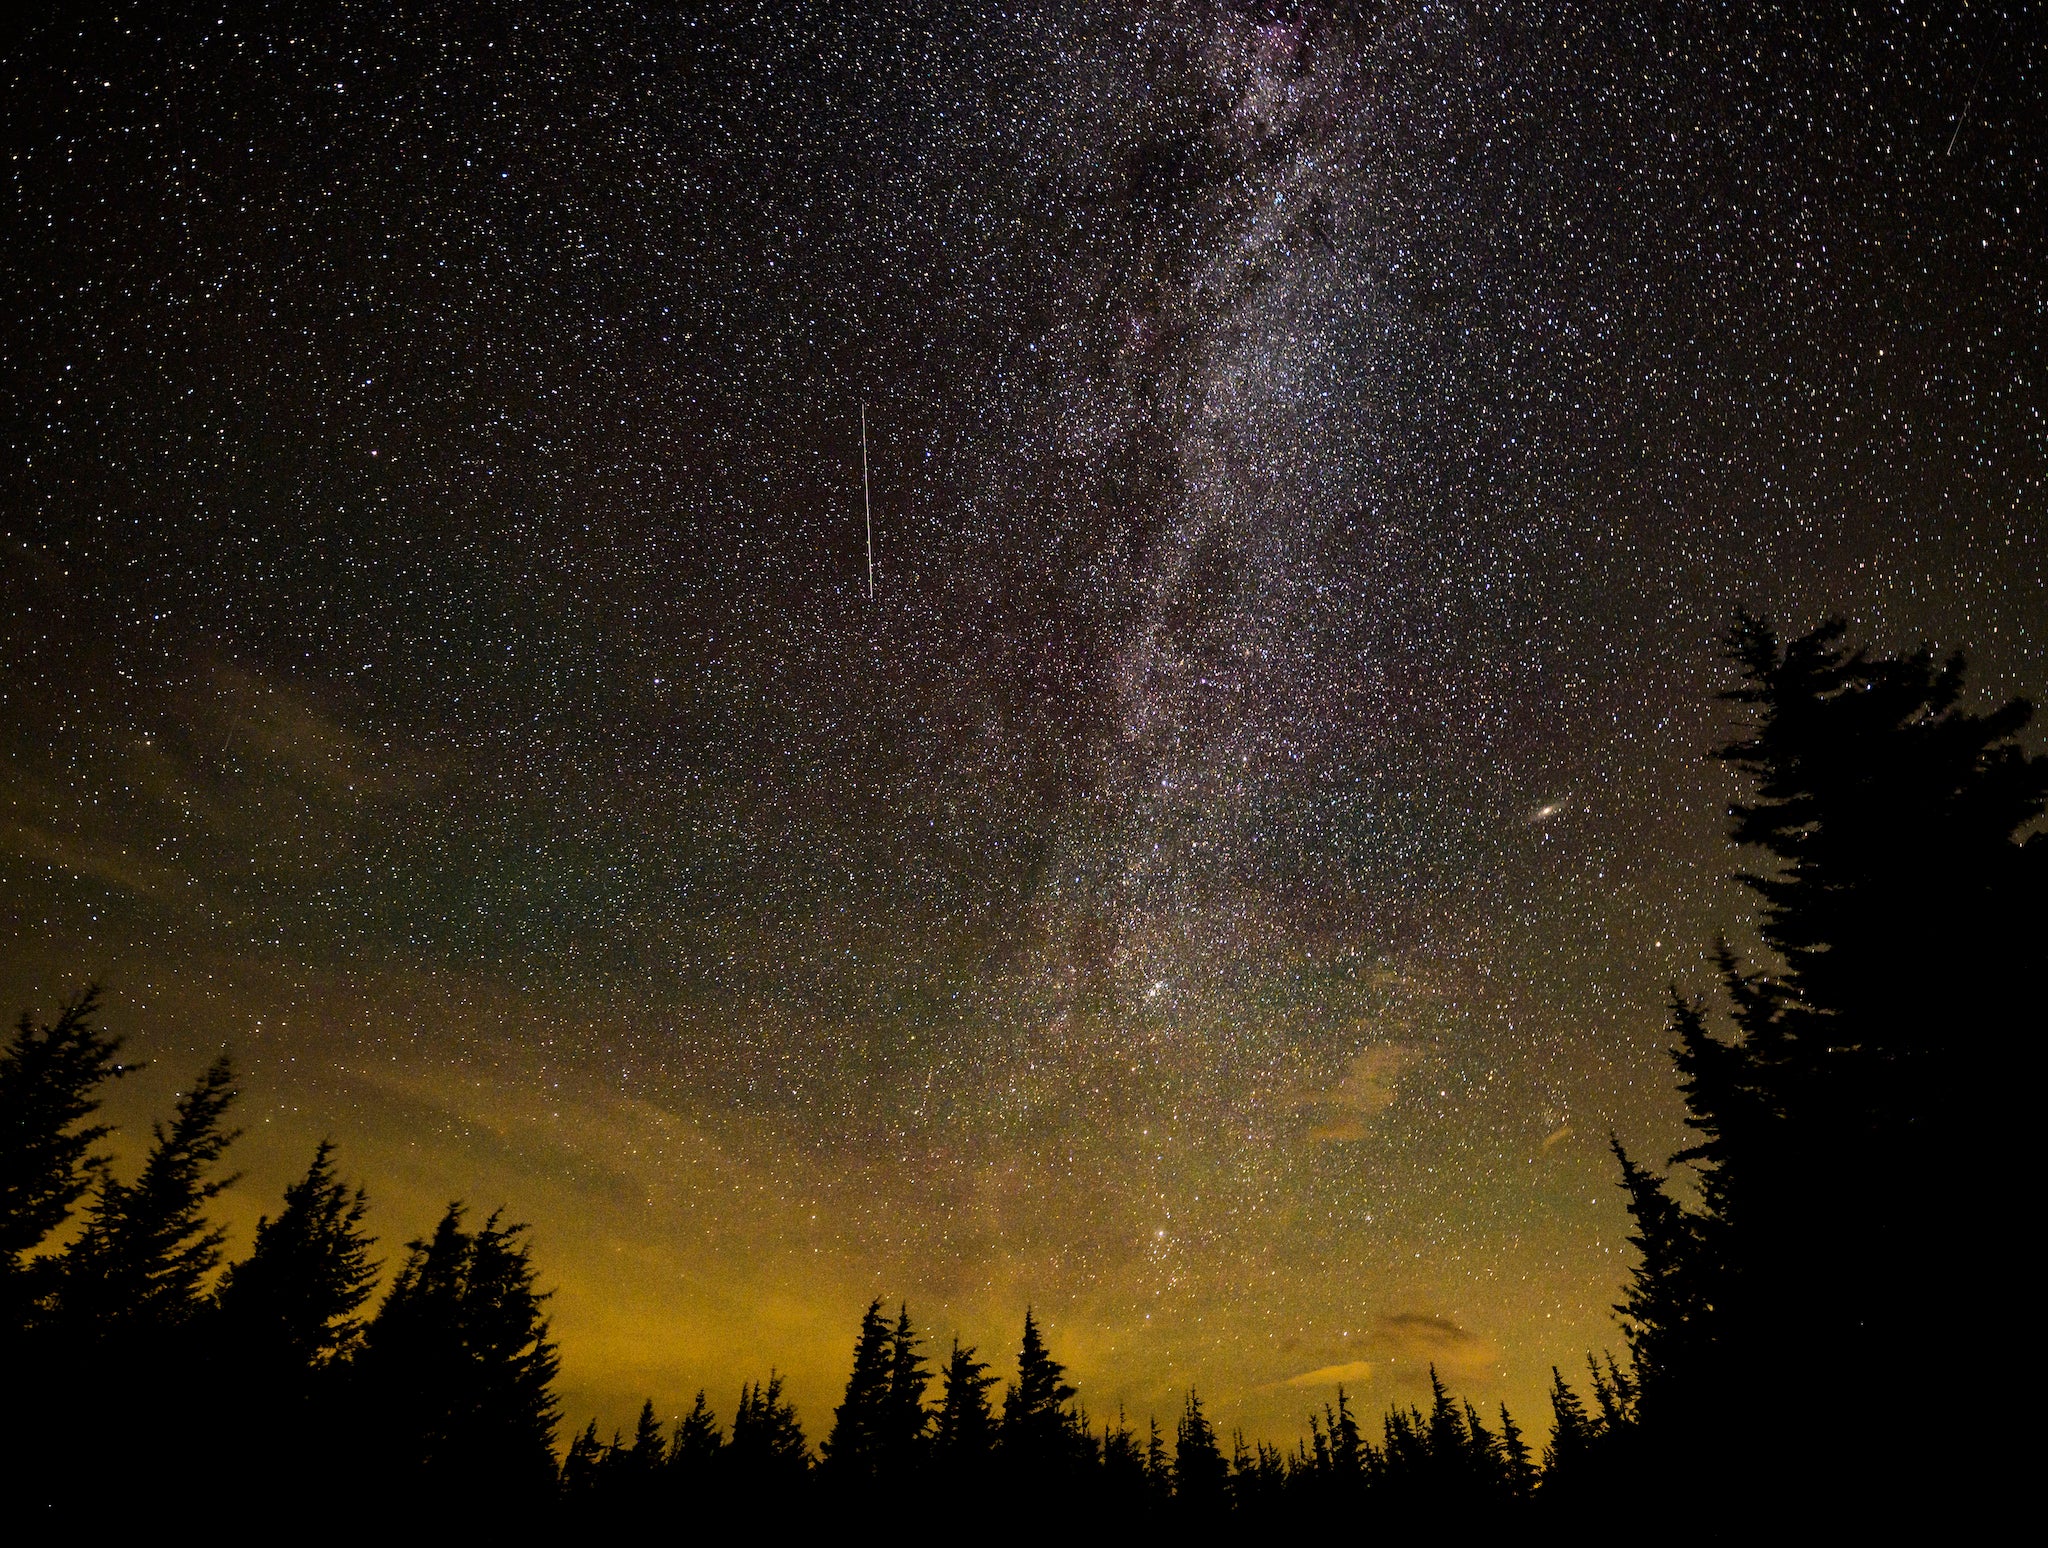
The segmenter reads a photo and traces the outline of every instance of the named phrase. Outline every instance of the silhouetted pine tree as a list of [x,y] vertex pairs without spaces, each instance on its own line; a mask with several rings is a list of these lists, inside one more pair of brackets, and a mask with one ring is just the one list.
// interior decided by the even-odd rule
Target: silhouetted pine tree
[[[1623,1299],[1617,1305],[1644,1407],[1655,1418],[1669,1391],[1672,1403],[1683,1404],[1687,1390],[1696,1391],[1713,1355],[1713,1324],[1710,1311],[1715,1268],[1707,1259],[1698,1217],[1676,1204],[1658,1179],[1636,1164],[1616,1139],[1609,1142],[1620,1167],[1633,1228],[1628,1240],[1638,1253]],[[1675,1005],[1674,1018],[1681,1026],[1698,1016],[1693,1006]]]
[[1544,1454],[1542,1484],[1544,1492],[1571,1491],[1576,1500],[1583,1492],[1581,1485],[1593,1458],[1596,1430],[1581,1398],[1563,1379],[1559,1370],[1553,1366],[1553,1384],[1550,1392],[1553,1414],[1552,1432]]
[[372,1242],[362,1228],[369,1205],[362,1189],[351,1190],[336,1175],[332,1142],[320,1142],[306,1175],[286,1188],[280,1215],[259,1219],[250,1256],[228,1268],[216,1296],[220,1332],[232,1358],[244,1366],[258,1366],[286,1387],[304,1388],[303,1377],[353,1352],[364,1326],[358,1314],[372,1294],[379,1266],[370,1257]]
[[1325,1405],[1320,1432],[1311,1414],[1311,1437],[1315,1444],[1320,1498],[1318,1508],[1335,1519],[1344,1519],[1357,1509],[1376,1470],[1378,1455],[1363,1436],[1345,1390],[1340,1384],[1335,1408]]
[[463,1207],[451,1205],[430,1239],[409,1243],[409,1255],[367,1332],[357,1361],[358,1421],[368,1432],[383,1479],[398,1496],[428,1509],[485,1509],[502,1514],[526,1510],[552,1493],[557,1473],[551,1445],[557,1414],[551,1386],[559,1366],[520,1226],[504,1226],[496,1213],[474,1234],[462,1228]]
[[1129,1423],[1123,1406],[1119,1404],[1117,1419],[1113,1425],[1105,1425],[1100,1448],[1102,1473],[1101,1495],[1105,1517],[1113,1523],[1127,1525],[1141,1520],[1151,1513],[1151,1500],[1147,1477],[1145,1456]]
[[1063,1464],[1068,1472],[1070,1495],[1076,1510],[1092,1517],[1101,1511],[1101,1446],[1086,1407],[1077,1403],[1064,1414]]
[[878,1298],[865,1310],[856,1341],[853,1364],[844,1398],[834,1413],[833,1425],[821,1447],[823,1478],[838,1488],[862,1488],[873,1483],[882,1464],[892,1372],[891,1330]]
[[1401,1491],[1411,1493],[1426,1486],[1431,1477],[1428,1425],[1419,1410],[1390,1407],[1383,1423],[1383,1460],[1385,1477]]
[[1609,1352],[1604,1367],[1589,1354],[1587,1358],[1591,1384],[1598,1410],[1596,1432],[1602,1436],[1616,1436],[1631,1426],[1636,1418],[1636,1385],[1629,1372],[1622,1369]]
[[[1308,1418],[1310,1432],[1305,1450],[1297,1447],[1301,1465],[1320,1479],[1327,1479],[1332,1471],[1331,1445],[1323,1418],[1311,1411]],[[1326,1405],[1324,1418],[1328,1416],[1329,1411]]]
[[234,1180],[214,1170],[236,1135],[223,1122],[234,1097],[230,1067],[223,1056],[178,1097],[170,1121],[159,1123],[133,1183],[103,1172],[85,1210],[80,1235],[59,1255],[23,1370],[9,1370],[9,1388],[39,1389],[36,1425],[25,1436],[24,1487],[54,1502],[91,1486],[74,1472],[87,1458],[65,1439],[105,1425],[124,1435],[150,1436],[148,1445],[130,1447],[122,1459],[127,1488],[95,1503],[132,1525],[129,1512],[191,1471],[216,1418],[216,1374],[200,1356],[197,1334],[225,1234],[205,1216],[205,1205]]
[[1469,1476],[1475,1500],[1498,1502],[1507,1496],[1507,1479],[1500,1438],[1491,1433],[1468,1400],[1462,1405],[1469,1463]]
[[[610,1444],[599,1448],[583,1491],[582,1530],[611,1533],[641,1533],[657,1525],[668,1513],[673,1476],[668,1469],[668,1447],[651,1399],[644,1401],[630,1442],[615,1433]],[[581,1448],[587,1453],[595,1434],[593,1427],[571,1449]],[[573,1504],[576,1490],[570,1489],[565,1459],[564,1495]]]
[[1472,1482],[1471,1447],[1462,1416],[1432,1363],[1428,1371],[1432,1401],[1423,1432],[1425,1448],[1429,1458],[1428,1475],[1431,1489],[1446,1501],[1459,1500],[1469,1495]]
[[1336,1477],[1354,1484],[1361,1481],[1365,1473],[1368,1448],[1364,1442],[1355,1418],[1351,1411],[1345,1389],[1340,1385],[1337,1390],[1336,1409],[1327,1411],[1331,1468]]
[[705,1392],[700,1388],[691,1408],[674,1426],[667,1463],[672,1483],[669,1496],[683,1506],[711,1488],[724,1444],[723,1431],[708,1405]]
[[633,1470],[641,1476],[652,1477],[666,1461],[667,1447],[652,1399],[646,1399],[639,1414],[633,1438],[626,1448],[626,1457]]
[[977,1465],[992,1455],[996,1438],[995,1421],[986,1390],[998,1383],[986,1363],[976,1360],[973,1346],[961,1347],[956,1337],[943,1374],[941,1403],[935,1426],[934,1448],[944,1468],[953,1469]]
[[1070,1429],[1067,1405],[1077,1393],[1065,1380],[1065,1369],[1047,1350],[1031,1310],[1027,1308],[1019,1356],[1018,1377],[1005,1394],[1000,1442],[1005,1463],[1020,1478],[1036,1478],[1049,1487],[1062,1487],[1070,1458]]
[[1155,1415],[1148,1419],[1148,1435],[1144,1457],[1144,1468],[1150,1497],[1155,1510],[1163,1510],[1170,1504],[1172,1495],[1172,1470],[1160,1425]]
[[294,1508],[321,1477],[344,1437],[340,1432],[342,1366],[360,1344],[364,1326],[359,1313],[372,1294],[378,1266],[370,1259],[372,1242],[361,1227],[369,1206],[362,1190],[350,1190],[335,1173],[332,1144],[322,1142],[305,1176],[287,1187],[280,1215],[259,1220],[251,1253],[224,1274],[202,1337],[215,1401],[208,1424],[222,1440],[231,1439],[247,1468],[249,1481],[236,1495],[244,1516],[275,1520],[277,1510]]
[[597,1435],[596,1422],[593,1418],[572,1441],[563,1461],[561,1473],[561,1489],[564,1501],[576,1513],[578,1519],[588,1519],[587,1513],[595,1507],[599,1494],[601,1473],[608,1448]]
[[231,1066],[223,1054],[178,1098],[169,1124],[158,1123],[141,1170],[133,1184],[103,1177],[88,1211],[80,1238],[63,1254],[58,1313],[71,1335],[95,1342],[132,1337],[158,1337],[191,1323],[204,1306],[208,1278],[219,1265],[225,1232],[205,1219],[205,1205],[236,1180],[211,1173],[237,1135],[223,1124],[235,1096]]
[[1947,1138],[1957,1080],[1974,1080],[1987,1036],[2040,986],[2039,946],[2048,906],[2048,839],[2037,831],[2020,841],[2048,805],[2048,757],[2029,754],[2016,740],[2033,707],[2017,698],[1982,716],[1959,709],[1965,674],[1960,654],[1936,665],[1930,651],[1888,660],[1841,649],[1843,626],[1834,622],[1782,647],[1766,624],[1743,616],[1728,641],[1745,681],[1725,696],[1756,711],[1754,730],[1720,754],[1753,781],[1757,799],[1734,806],[1734,842],[1761,849],[1777,864],[1774,872],[1743,877],[1763,902],[1762,934],[1784,963],[1783,1059],[1812,1080],[1783,1090],[1786,1100],[1817,1102],[1830,1116],[1913,1151],[1912,1132],[1933,1123]]
[[109,1125],[87,1122],[99,1108],[101,1086],[133,1069],[118,1062],[123,1040],[97,1027],[100,989],[93,985],[61,1008],[55,1021],[40,1025],[24,1010],[0,1057],[0,1364],[19,1366],[18,1340],[33,1319],[36,1306],[53,1291],[60,1261],[53,1256],[31,1257],[69,1220],[78,1204],[104,1175],[106,1160],[93,1148],[112,1131]]
[[998,1430],[987,1392],[997,1381],[971,1346],[962,1346],[956,1337],[941,1373],[941,1392],[930,1439],[931,1481],[941,1511],[969,1511],[979,1508],[992,1487]]
[[1500,1450],[1502,1460],[1504,1486],[1510,1498],[1521,1502],[1533,1498],[1538,1482],[1538,1472],[1522,1432],[1503,1402],[1499,1410],[1501,1423]]
[[1287,1509],[1289,1480],[1284,1455],[1263,1440],[1247,1446],[1242,1430],[1234,1431],[1230,1484],[1231,1507],[1236,1516],[1249,1525],[1276,1523]]
[[1173,1474],[1175,1504],[1198,1520],[1213,1520],[1228,1504],[1228,1469],[1212,1426],[1203,1411],[1196,1391],[1189,1389],[1177,1427]]
[[812,1465],[808,1446],[793,1407],[783,1397],[783,1377],[772,1372],[767,1383],[744,1387],[723,1458],[730,1498],[737,1503],[754,1502],[754,1509],[800,1509]]
[[905,1305],[899,1307],[899,1318],[890,1335],[888,1351],[888,1382],[880,1417],[881,1452],[885,1470],[898,1480],[908,1479],[921,1465],[932,1418],[924,1403],[932,1376],[917,1348],[919,1343]]
[[[1986,1121],[1983,1063],[2040,1003],[2042,940],[2048,933],[2048,839],[2035,829],[2048,799],[2048,762],[2016,741],[2032,710],[2019,699],[1981,716],[1960,709],[1963,664],[1922,653],[1891,660],[1845,650],[1837,623],[1782,645],[1766,625],[1743,617],[1728,641],[1744,680],[1728,697],[1754,712],[1753,730],[1721,754],[1751,780],[1755,797],[1732,807],[1734,841],[1762,852],[1767,864],[1741,877],[1762,902],[1761,932],[1779,970],[1748,971],[1724,945],[1718,956],[1735,1037],[1716,1037],[1698,1005],[1674,1005],[1675,1057],[1696,1143],[1674,1159],[1700,1166],[1700,1210],[1678,1211],[1650,1178],[1624,1168],[1643,1264],[1622,1307],[1639,1365],[1647,1455],[1718,1469],[1746,1487],[1877,1499],[1913,1484],[1842,1426],[1815,1431],[1796,1404],[1759,1412],[1752,1395],[1790,1370],[1881,1429],[1912,1424],[1914,1399],[1892,1379],[1890,1353],[1919,1339],[1925,1308],[1944,1299],[1950,1267],[1988,1222],[2002,1169],[1983,1166],[1977,1135],[2018,1130],[2011,1121]],[[1982,1449],[1965,1447],[1914,1471],[1932,1480]]]

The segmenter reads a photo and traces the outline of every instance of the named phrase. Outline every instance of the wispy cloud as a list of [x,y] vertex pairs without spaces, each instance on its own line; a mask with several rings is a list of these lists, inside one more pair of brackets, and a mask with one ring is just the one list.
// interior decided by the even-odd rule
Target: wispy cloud
[[1364,1386],[1370,1381],[1375,1368],[1371,1361],[1359,1360],[1328,1365],[1286,1379],[1285,1385],[1296,1388],[1332,1387],[1342,1385]]
[[1396,1102],[1400,1078],[1423,1057],[1420,1048],[1404,1043],[1381,1043],[1362,1050],[1348,1062],[1344,1076],[1334,1087],[1312,1100],[1327,1115],[1309,1132],[1312,1140],[1338,1142],[1363,1139],[1372,1131],[1372,1122]]
[[1363,1389],[1375,1383],[1386,1388],[1412,1387],[1425,1381],[1431,1367],[1450,1385],[1462,1385],[1491,1376],[1499,1356],[1497,1346],[1452,1319],[1418,1310],[1384,1314],[1332,1354],[1338,1356],[1319,1366],[1284,1379],[1283,1385],[1294,1388],[1351,1386]]
[[161,895],[186,884],[187,878],[177,869],[137,853],[124,843],[87,836],[67,836],[27,822],[12,822],[0,827],[0,849],[12,856],[88,878],[116,890],[143,895]]

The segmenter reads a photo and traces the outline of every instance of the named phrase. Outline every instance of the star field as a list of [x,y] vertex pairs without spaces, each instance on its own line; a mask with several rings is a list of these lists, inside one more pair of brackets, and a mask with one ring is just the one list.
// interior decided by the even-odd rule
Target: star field
[[[931,1329],[1007,1352],[1029,1301],[1093,1407],[1167,1412],[1194,1381],[1223,1425],[1284,1438],[1339,1379],[1377,1408],[1437,1365],[1472,1398],[1537,1412],[1550,1367],[1609,1344],[1625,1245],[1606,1135],[1661,1156],[1680,1135],[1662,1024],[1666,985],[1703,990],[1712,935],[1745,924],[1725,845],[1715,638],[1739,605],[1800,625],[1837,613],[1875,643],[1965,645],[1987,698],[2046,684],[2042,44],[2021,7],[1875,7],[1807,21],[1771,9],[1163,3],[1092,7],[603,5],[461,17],[438,7],[227,8],[36,22],[7,49],[4,742],[4,985],[26,1005],[99,975],[151,1070],[119,1097],[131,1126],[222,1041],[244,1068],[243,1230],[326,1133],[370,1191],[387,1253],[458,1195],[532,1221],[564,1356],[567,1411],[615,1420],[781,1368],[815,1429],[869,1296],[902,1297]],[[866,595],[858,428],[866,404],[873,462],[877,595]]]

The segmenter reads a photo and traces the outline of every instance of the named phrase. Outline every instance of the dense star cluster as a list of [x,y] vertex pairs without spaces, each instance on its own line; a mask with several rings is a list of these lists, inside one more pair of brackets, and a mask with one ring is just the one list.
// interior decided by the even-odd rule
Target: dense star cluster
[[[1665,986],[1704,991],[1714,932],[1747,938],[1727,863],[1716,637],[1740,605],[1800,626],[1834,613],[1879,645],[1966,645],[1986,699],[2048,687],[2041,41],[2019,6],[1863,7],[1821,20],[1767,8],[1159,3],[1073,6],[261,7],[53,16],[8,45],[4,363],[4,970],[10,1002],[44,1006],[92,975],[150,1068],[116,1104],[143,1113],[224,1042],[246,1070],[245,1228],[324,1134],[375,1196],[387,1245],[428,1228],[451,1193],[532,1222],[572,1411],[618,1418],[783,1368],[807,1416],[827,1411],[870,1296],[907,1297],[931,1326],[1001,1348],[1031,1303],[1094,1403],[1171,1412],[1192,1382],[1222,1424],[1280,1436],[1340,1380],[1370,1408],[1427,1378],[1535,1412],[1550,1368],[1608,1344],[1625,1249],[1607,1134],[1654,1158],[1676,1147]],[[875,593],[866,588],[860,430],[869,422]]]

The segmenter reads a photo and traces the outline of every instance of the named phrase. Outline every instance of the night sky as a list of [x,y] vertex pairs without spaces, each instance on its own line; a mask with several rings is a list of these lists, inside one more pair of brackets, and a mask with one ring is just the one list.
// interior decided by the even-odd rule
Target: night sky
[[[576,1423],[732,1398],[773,1363],[820,1434],[873,1294],[1008,1363],[1029,1302],[1096,1413],[1170,1414],[1194,1382],[1221,1426],[1289,1440],[1340,1378],[1369,1411],[1412,1395],[1431,1360],[1460,1392],[1540,1422],[1549,1368],[1620,1343],[1609,1311],[1628,1261],[1608,1132],[1655,1160],[1681,1142],[1662,1008],[1668,984],[1704,991],[1714,931],[1744,932],[1726,844],[1716,637],[1740,605],[1800,628],[1836,613],[1879,647],[1966,646],[1985,695],[2048,690],[2048,265],[2042,36],[2021,5],[1802,7],[1381,4],[702,5],[220,7],[11,24],[0,63],[8,155],[0,265],[0,1009],[43,1008],[93,976],[148,1069],[112,1105],[132,1131],[223,1043],[243,1069],[237,1242],[325,1134],[370,1192],[387,1262],[455,1196],[532,1222]],[[868,595],[859,426],[870,429],[875,594]]]

